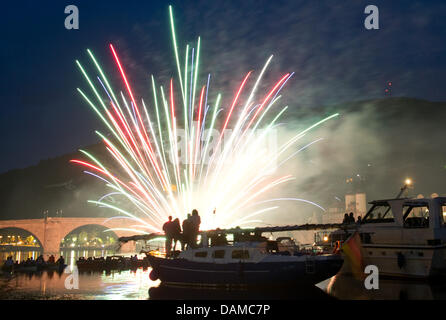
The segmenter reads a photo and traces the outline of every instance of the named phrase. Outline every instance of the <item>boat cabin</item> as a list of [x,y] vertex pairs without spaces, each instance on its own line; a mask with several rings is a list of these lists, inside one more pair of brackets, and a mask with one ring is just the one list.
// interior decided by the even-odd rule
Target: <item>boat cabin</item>
[[368,234],[369,236],[363,239],[364,243],[382,242],[397,243],[402,241],[409,244],[426,244],[433,245],[443,243],[446,239],[446,197],[438,197],[436,198],[406,199],[379,200],[370,202],[372,206],[364,218],[360,226],[360,231]]
[[446,197],[439,197],[435,198],[428,198],[412,199],[406,198],[396,199],[378,200],[370,202],[372,206],[362,220],[360,224],[348,225],[341,230],[334,232],[330,235],[330,243],[339,240],[343,241],[350,234],[356,230],[360,232],[363,244],[375,243],[390,244],[404,243],[408,245],[438,245],[446,243]]

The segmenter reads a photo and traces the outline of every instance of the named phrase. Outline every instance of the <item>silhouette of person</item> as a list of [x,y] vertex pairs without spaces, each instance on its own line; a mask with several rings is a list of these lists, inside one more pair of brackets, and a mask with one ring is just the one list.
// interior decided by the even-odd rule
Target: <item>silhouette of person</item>
[[349,217],[348,213],[345,213],[344,216],[344,220],[343,218],[342,224],[348,224],[349,222]]
[[58,260],[56,262],[59,266],[60,267],[64,266],[65,265],[65,261],[63,257],[64,256],[60,256]]
[[196,247],[197,237],[199,232],[199,228],[201,223],[201,219],[196,209],[193,209],[192,211],[191,222],[192,228],[191,226],[192,232],[192,237],[191,235],[192,241],[193,248],[194,247]]
[[57,261],[56,262],[58,265],[58,272],[61,273],[62,273],[65,267],[65,261],[62,255],[61,255]]
[[12,267],[14,263],[13,264],[13,260],[11,256],[7,257],[7,259],[4,265],[7,267]]
[[166,252],[166,256],[170,256],[172,247],[173,235],[172,220],[172,216],[169,216],[168,219],[169,220],[165,223],[164,224],[162,228],[165,233],[166,240],[165,243]]
[[354,213],[352,212],[350,212],[349,217],[349,224],[355,224],[355,222]]
[[182,230],[183,230],[181,242],[182,248],[182,250],[184,250],[187,243],[187,247],[190,248],[191,238],[191,214],[187,214],[187,219],[183,220],[182,226]]

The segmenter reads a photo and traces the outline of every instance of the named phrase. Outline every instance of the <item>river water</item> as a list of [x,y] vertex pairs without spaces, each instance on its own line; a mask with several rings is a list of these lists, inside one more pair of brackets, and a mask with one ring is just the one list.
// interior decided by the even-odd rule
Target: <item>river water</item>
[[[315,299],[319,300],[330,299],[364,300],[373,299],[385,300],[414,299],[446,299],[446,283],[430,283],[419,281],[386,280],[380,279],[378,290],[367,290],[362,282],[345,275],[337,275],[320,283],[315,287],[295,288],[268,288],[252,290],[226,290],[198,289],[164,286],[158,281],[151,281],[149,275],[151,268],[111,272],[79,273],[77,281],[78,289],[74,284],[75,277],[73,273],[74,261],[80,256],[104,255],[112,254],[108,252],[78,251],[64,252],[68,266],[64,273],[51,272],[4,274],[0,274],[0,299],[26,299],[85,300],[168,299],[300,299]],[[16,252],[21,258],[29,256],[38,256],[39,252]],[[2,252],[0,256],[1,260],[10,253]]]

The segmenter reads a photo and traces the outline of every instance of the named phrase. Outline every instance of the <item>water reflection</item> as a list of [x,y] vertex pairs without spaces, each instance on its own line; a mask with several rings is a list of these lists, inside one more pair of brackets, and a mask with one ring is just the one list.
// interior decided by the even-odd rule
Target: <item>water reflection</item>
[[43,252],[40,250],[22,250],[20,251],[0,251],[0,265],[3,265],[4,261],[8,258],[6,257],[12,256],[14,261],[18,261],[20,262],[29,258],[31,258],[34,260]]
[[66,264],[72,268],[76,265],[76,261],[81,257],[87,258],[90,257],[97,257],[95,258],[102,257],[110,256],[116,253],[114,252],[116,251],[108,250],[87,250],[89,249],[81,250],[75,250],[63,249],[65,250],[61,250],[60,255],[64,256],[65,262]]
[[[71,271],[68,267],[65,272],[61,273],[51,272],[29,273],[22,273],[3,275],[0,278],[0,299],[85,299],[104,300],[149,299],[148,291],[150,287],[159,286],[159,281],[151,281],[149,277],[151,268],[122,271],[110,272],[108,275],[103,272],[97,273],[89,272],[79,273],[79,289],[67,289],[65,286],[66,279],[71,275]],[[7,297],[4,293],[8,293]]]
[[293,287],[270,287],[260,287],[245,289],[239,288],[229,289],[195,288],[180,286],[162,285],[149,288],[149,293],[150,299],[157,300],[244,300],[248,299],[253,300],[330,300],[335,298],[330,296],[315,286]]
[[[446,281],[427,282],[402,280],[380,279],[378,290],[366,290],[363,282],[345,274],[339,274],[322,282],[314,287],[286,288],[262,287],[254,289],[235,289],[227,290],[203,288],[192,288],[161,285],[159,281],[151,281],[149,275],[151,268],[120,271],[94,272],[79,272],[79,289],[68,290],[64,283],[74,269],[75,261],[80,257],[100,256],[113,255],[113,251],[99,250],[63,250],[63,254],[68,265],[64,273],[59,273],[52,271],[21,273],[4,273],[0,275],[0,299],[110,299],[114,300],[131,299],[178,299],[182,300],[193,299],[203,300],[210,299],[214,300],[235,299],[260,299],[321,300],[330,299],[355,300],[442,299],[446,299]],[[0,265],[11,254],[15,260],[24,260],[30,257],[37,258],[41,251],[21,251],[17,252],[0,252]]]
[[380,278],[379,283],[379,289],[375,290],[367,290],[364,285],[364,282],[356,279],[349,275],[339,274],[317,285],[330,295],[343,300],[442,300],[446,299],[446,283],[444,279],[439,281],[431,282],[420,280],[396,279],[386,279]]
[[184,300],[192,299],[205,300],[223,300],[227,299],[240,300],[246,299],[317,300],[337,299],[346,300],[356,300],[373,299],[377,300],[420,299],[446,299],[446,284],[431,284],[417,281],[395,280],[380,279],[379,290],[366,290],[362,282],[346,275],[337,275],[313,287],[260,287],[253,289],[227,289],[193,288],[163,285],[158,281],[151,281],[149,275],[151,268],[133,270],[104,272],[85,272],[79,273],[79,289],[66,290],[65,281],[70,274],[53,272],[3,274],[0,278],[0,299],[83,299],[106,300],[123,300],[127,299]]

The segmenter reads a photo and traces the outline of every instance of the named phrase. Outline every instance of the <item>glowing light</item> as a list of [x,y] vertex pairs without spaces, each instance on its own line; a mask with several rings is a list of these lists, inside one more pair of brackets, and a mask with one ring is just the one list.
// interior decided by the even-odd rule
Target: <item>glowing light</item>
[[409,178],[408,177],[405,181],[405,185],[409,186],[410,185],[412,184],[412,180]]
[[[278,150],[265,150],[261,147],[270,138],[278,120],[287,111],[287,106],[278,110],[272,121],[266,121],[265,114],[273,112],[280,99],[279,93],[294,73],[285,73],[277,76],[278,81],[264,92],[257,92],[262,77],[273,57],[269,57],[252,88],[247,100],[243,102],[244,90],[250,85],[248,80],[255,71],[247,72],[228,105],[221,106],[221,94],[209,95],[210,74],[204,84],[199,79],[200,36],[189,60],[189,46],[185,47],[185,60],[179,56],[172,9],[169,5],[170,26],[182,100],[174,99],[180,95],[173,90],[179,86],[171,78],[166,91],[163,86],[156,87],[154,76],[150,76],[153,98],[153,107],[138,99],[114,45],[109,46],[125,91],[116,95],[91,50],[86,50],[99,74],[97,78],[104,92],[100,93],[79,61],[75,61],[96,98],[91,100],[81,89],[77,90],[112,134],[108,135],[96,132],[103,142],[108,153],[107,166],[88,152],[80,150],[90,161],[71,160],[71,162],[92,169],[85,172],[102,180],[110,190],[97,201],[89,200],[93,204],[113,210],[139,224],[128,228],[114,228],[106,231],[116,230],[143,233],[162,231],[161,227],[169,215],[182,219],[196,207],[202,218],[202,229],[231,226],[234,222],[253,223],[262,220],[246,220],[250,217],[264,214],[279,207],[266,207],[261,205],[273,201],[299,201],[325,209],[312,201],[296,198],[268,199],[269,191],[297,178],[288,173],[272,174],[277,162],[281,161],[280,166],[321,138],[296,151],[293,149],[308,132],[339,115],[330,115],[299,132],[280,146]],[[180,130],[184,130],[184,141],[179,142],[177,138]],[[232,132],[230,138],[226,140],[225,130],[231,128]],[[219,136],[213,137],[212,131],[220,128]],[[263,129],[262,135],[252,133],[259,128]],[[252,211],[246,212],[252,205],[260,205]],[[184,69],[180,65],[180,60],[185,62]],[[178,151],[181,146],[181,160]]]

